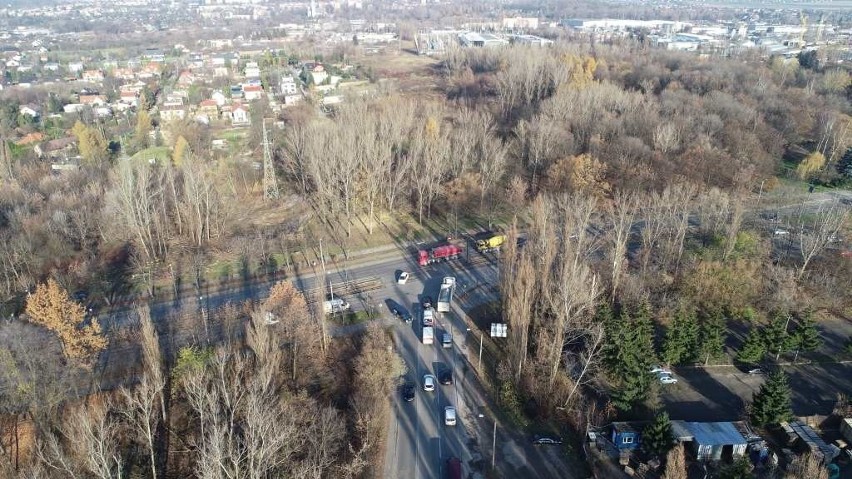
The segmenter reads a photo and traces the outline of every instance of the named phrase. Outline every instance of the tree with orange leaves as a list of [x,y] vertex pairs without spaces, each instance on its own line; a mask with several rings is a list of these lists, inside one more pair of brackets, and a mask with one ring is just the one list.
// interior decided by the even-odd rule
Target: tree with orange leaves
[[107,346],[107,340],[102,334],[100,326],[96,318],[92,318],[89,325],[83,326],[86,316],[84,307],[70,298],[67,292],[54,279],[49,279],[46,283],[37,285],[35,292],[28,295],[26,305],[26,312],[32,322],[42,326],[56,333],[62,344],[63,354],[67,359],[87,366]]

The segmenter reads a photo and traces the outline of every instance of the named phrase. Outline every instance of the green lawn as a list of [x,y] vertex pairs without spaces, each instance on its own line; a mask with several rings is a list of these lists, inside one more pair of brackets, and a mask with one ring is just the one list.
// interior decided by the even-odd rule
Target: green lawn
[[140,151],[131,157],[131,161],[139,161],[150,162],[153,160],[159,163],[168,162],[171,157],[171,149],[167,147],[152,147]]

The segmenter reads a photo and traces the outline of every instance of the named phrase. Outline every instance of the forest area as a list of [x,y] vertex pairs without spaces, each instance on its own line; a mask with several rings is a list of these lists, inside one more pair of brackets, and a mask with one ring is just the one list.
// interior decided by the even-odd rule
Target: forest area
[[[804,182],[838,190],[852,183],[851,73],[815,59],[707,58],[628,43],[453,50],[434,72],[443,86],[438,95],[413,97],[389,88],[350,101],[328,116],[305,106],[283,113],[284,130],[272,133],[281,200],[264,200],[260,174],[244,161],[206,151],[200,139],[171,135],[169,162],[118,161],[108,129],[82,124],[76,129],[85,163],[82,169],[53,176],[45,163],[2,154],[0,200],[0,296],[9,309],[30,319],[19,329],[2,335],[2,473],[6,477],[372,477],[393,389],[402,369],[385,333],[376,328],[359,337],[329,340],[317,310],[287,282],[280,283],[264,303],[232,306],[216,313],[215,322],[233,324],[232,342],[168,349],[167,328],[153,324],[143,307],[125,329],[139,365],[124,387],[83,397],[75,385],[90,375],[98,354],[118,340],[119,330],[101,331],[69,293],[88,288],[114,300],[130,291],[150,299],[157,279],[199,275],[219,254],[239,257],[247,264],[270,264],[275,253],[290,253],[313,220],[344,246],[357,234],[369,236],[395,222],[460,218],[503,228],[511,238],[501,257],[500,312],[513,331],[499,374],[500,404],[517,415],[567,422],[576,431],[618,413],[642,418],[654,413],[658,392],[645,373],[655,357],[671,364],[723,361],[732,326],[773,332],[771,341],[732,339],[744,363],[814,350],[813,324],[826,315],[850,318],[852,262],[835,254],[837,237],[848,237],[850,206],[834,201],[780,212],[796,251],[780,251],[754,219],[771,193]],[[603,396],[611,399],[599,418],[587,413]],[[263,326],[267,313],[282,319],[281,329]],[[293,203],[307,203],[308,214],[294,214]]]

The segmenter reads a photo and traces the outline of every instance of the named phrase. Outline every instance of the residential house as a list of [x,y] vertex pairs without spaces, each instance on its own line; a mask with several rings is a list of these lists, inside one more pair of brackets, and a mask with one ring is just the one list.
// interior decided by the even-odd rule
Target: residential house
[[230,75],[230,71],[228,67],[224,66],[218,66],[213,68],[213,76],[216,77],[229,77]]
[[216,100],[212,99],[208,99],[200,102],[198,109],[200,113],[205,114],[210,118],[218,118],[219,112],[219,106]]
[[317,85],[321,85],[328,78],[328,74],[324,68],[322,64],[317,64],[310,70],[310,77],[313,84]]
[[142,59],[149,62],[157,63],[161,63],[165,62],[165,54],[162,50],[155,48],[148,48],[142,55]]
[[76,145],[76,138],[72,136],[62,138],[49,141],[35,146],[34,151],[39,158],[65,158],[73,155]]
[[83,71],[84,67],[84,64],[80,62],[72,62],[68,64],[68,71],[75,74]]
[[233,126],[247,126],[251,124],[251,120],[249,112],[247,107],[241,104],[235,104],[231,109],[230,113],[231,117],[231,122]]
[[85,70],[82,75],[82,80],[88,82],[95,82],[99,83],[104,81],[104,73],[100,70]]
[[248,85],[243,87],[243,94],[244,98],[248,101],[252,101],[257,100],[263,97],[264,93],[263,87],[258,85]]
[[225,105],[227,103],[227,99],[225,95],[221,92],[220,91],[216,91],[211,94],[211,99],[215,101],[217,105],[217,106],[221,107]]
[[78,113],[82,111],[86,108],[86,105],[85,105],[81,103],[73,103],[71,104],[67,104],[63,106],[63,109],[64,113]]
[[185,118],[187,113],[186,108],[181,104],[179,105],[164,105],[159,111],[161,119],[166,122],[176,120],[181,120]]
[[244,72],[246,78],[258,78],[261,76],[259,67],[257,62],[247,62]]
[[280,90],[282,95],[294,95],[298,93],[298,88],[295,81],[292,77],[283,77],[280,83]]
[[29,104],[27,105],[21,105],[19,108],[19,113],[22,115],[27,116],[33,119],[39,118],[40,114],[40,109],[37,105]]
[[294,94],[292,95],[285,95],[284,98],[284,102],[285,106],[291,106],[303,101],[303,96],[300,94]]
[[184,71],[180,73],[177,84],[181,86],[189,86],[195,83],[196,79],[195,75],[189,71]]
[[107,102],[107,96],[96,93],[83,93],[81,92],[79,96],[79,103],[83,105],[92,106],[96,105],[99,106],[105,105]]
[[131,80],[135,78],[135,71],[131,68],[116,68],[112,70],[112,76],[118,79],[123,80]]
[[59,70],[60,66],[58,63],[52,62],[48,62],[50,63],[46,63],[43,65],[43,69],[47,71],[56,72]]
[[640,436],[639,431],[632,425],[626,422],[614,422],[612,425],[611,441],[618,450],[631,450],[639,448]]
[[119,102],[135,107],[138,106],[140,95],[138,91],[131,90],[125,89],[121,89],[119,97]]
[[161,65],[156,63],[151,62],[145,65],[138,74],[138,78],[143,79],[148,79],[158,77],[161,75]]
[[199,69],[204,67],[203,57],[201,53],[190,53],[188,61],[191,68]]

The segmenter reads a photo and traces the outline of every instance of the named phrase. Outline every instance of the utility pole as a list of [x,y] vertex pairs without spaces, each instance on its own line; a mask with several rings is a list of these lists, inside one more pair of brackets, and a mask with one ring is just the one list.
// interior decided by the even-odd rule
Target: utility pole
[[495,466],[496,456],[496,439],[497,425],[498,423],[496,417],[495,419],[493,431],[492,450],[492,462],[491,466],[493,470]]
[[275,199],[279,198],[279,190],[272,157],[271,149],[269,143],[266,125],[266,119],[262,119],[263,143],[263,153],[264,157],[263,164],[263,168],[264,172],[263,181],[264,194],[266,199]]

